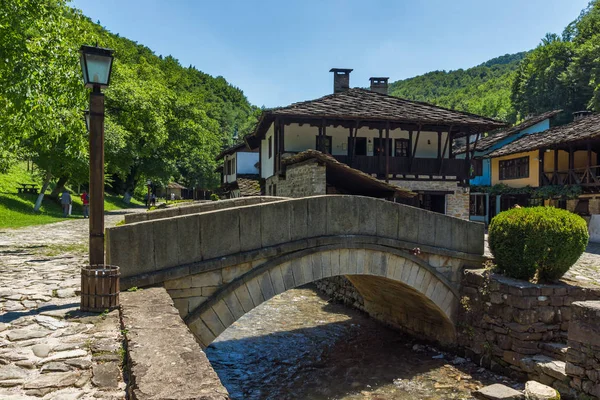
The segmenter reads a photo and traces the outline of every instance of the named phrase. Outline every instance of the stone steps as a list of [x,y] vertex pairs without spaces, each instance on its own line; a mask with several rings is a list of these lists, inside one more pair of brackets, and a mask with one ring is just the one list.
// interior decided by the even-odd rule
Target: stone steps
[[548,342],[546,343],[540,343],[540,347],[543,355],[553,358],[560,361],[566,361],[566,357],[568,345],[564,343],[554,342]]
[[[558,359],[554,357],[550,357],[546,355],[539,354],[534,356],[521,359],[520,364],[521,368],[528,373],[529,378],[556,389],[563,394],[568,394],[573,390],[565,383],[568,381],[566,371],[566,362]],[[555,350],[561,347],[559,346],[553,346]]]

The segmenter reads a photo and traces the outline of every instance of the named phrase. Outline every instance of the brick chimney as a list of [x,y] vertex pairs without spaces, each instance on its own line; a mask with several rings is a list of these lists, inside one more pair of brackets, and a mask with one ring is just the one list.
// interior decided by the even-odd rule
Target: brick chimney
[[573,112],[573,115],[574,121],[577,121],[582,119],[592,114],[592,112],[587,110],[581,110],[583,111],[579,111]]
[[349,78],[350,74],[354,69],[332,68],[329,72],[334,72],[334,93],[338,93],[346,91],[350,88],[349,83]]
[[376,92],[388,95],[388,83],[389,77],[371,77],[370,80],[370,90]]

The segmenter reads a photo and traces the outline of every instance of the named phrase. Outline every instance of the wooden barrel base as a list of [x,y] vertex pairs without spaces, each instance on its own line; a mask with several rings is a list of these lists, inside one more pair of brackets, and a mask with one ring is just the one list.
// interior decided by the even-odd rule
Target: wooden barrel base
[[120,268],[116,266],[106,265],[94,265],[81,268],[81,311],[92,312],[102,312],[116,309],[119,305],[119,286]]

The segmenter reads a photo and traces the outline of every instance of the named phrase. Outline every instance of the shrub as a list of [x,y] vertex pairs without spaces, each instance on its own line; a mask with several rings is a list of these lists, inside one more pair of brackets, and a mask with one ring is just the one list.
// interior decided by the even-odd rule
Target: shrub
[[579,216],[564,210],[551,207],[534,207],[530,208],[516,208],[498,214],[492,221],[489,227],[489,244],[499,270],[508,276],[519,279],[531,280],[537,273],[539,281],[551,281],[556,280],[563,276],[582,254],[587,245],[589,237],[585,220]]
[[219,196],[217,194],[213,193],[210,197],[212,201],[216,201],[220,200]]

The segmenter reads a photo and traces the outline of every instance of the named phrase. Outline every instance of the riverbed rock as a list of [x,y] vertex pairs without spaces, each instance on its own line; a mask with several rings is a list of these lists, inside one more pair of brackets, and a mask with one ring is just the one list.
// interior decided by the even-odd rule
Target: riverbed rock
[[493,384],[485,387],[473,392],[473,396],[477,399],[484,400],[522,400],[525,398],[523,393],[504,385],[500,384]]
[[554,389],[548,386],[542,384],[535,381],[528,381],[525,386],[525,396],[527,400],[560,400],[560,396],[558,392]]

